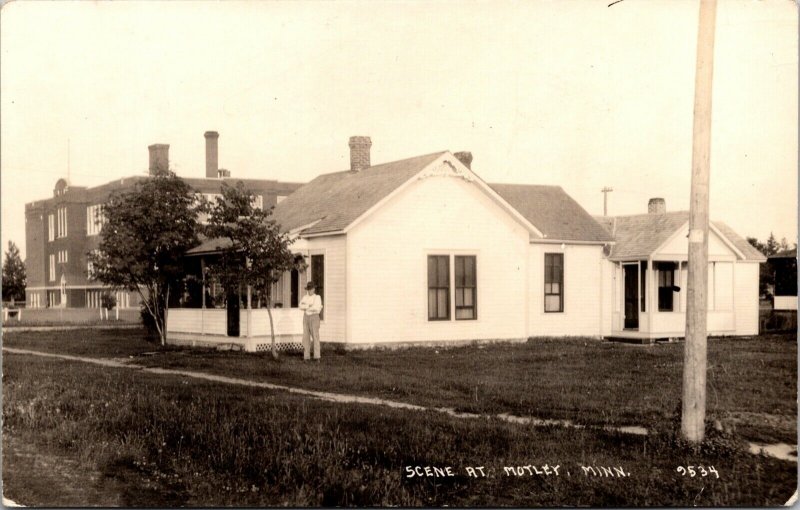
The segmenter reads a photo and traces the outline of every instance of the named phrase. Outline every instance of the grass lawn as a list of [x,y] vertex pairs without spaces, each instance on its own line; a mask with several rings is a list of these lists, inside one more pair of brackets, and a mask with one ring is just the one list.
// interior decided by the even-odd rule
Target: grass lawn
[[[666,430],[644,437],[553,427],[531,427],[483,419],[461,420],[437,413],[412,412],[373,406],[336,404],[288,394],[37,357],[6,353],[3,357],[3,478],[5,495],[25,505],[179,506],[362,505],[439,506],[541,506],[582,505],[639,506],[782,505],[797,486],[796,464],[742,453],[733,438],[714,436],[699,454],[687,449]],[[407,478],[406,466],[451,466],[456,476]],[[545,466],[559,465],[559,475],[505,475],[504,466]],[[628,476],[618,477],[585,476],[581,466],[617,466]],[[720,475],[688,477],[677,473],[678,466],[713,466]],[[467,466],[483,466],[488,477],[472,478],[465,474]],[[268,364],[268,358],[230,356],[248,363]],[[329,362],[342,374],[344,361],[332,355]],[[275,367],[300,365],[287,358]],[[354,357],[353,364],[371,358],[365,353]],[[311,374],[304,369],[296,368],[296,374]]]
[[[324,352],[321,365],[304,364],[300,355],[283,355],[275,362],[270,355],[170,347],[163,349],[144,341],[140,331],[83,331],[12,334],[3,339],[7,346],[100,357],[133,356],[135,363],[152,366],[195,370],[326,391],[374,396],[434,407],[448,407],[476,413],[508,413],[542,418],[567,419],[590,425],[640,425],[653,428],[671,419],[679,409],[681,387],[683,344],[634,346],[580,339],[534,339],[525,344],[505,344],[438,349],[416,348],[387,351]],[[797,335],[784,335],[767,335],[746,339],[710,339],[708,359],[708,415],[751,441],[796,443],[797,425]],[[158,354],[142,356],[143,351]]]

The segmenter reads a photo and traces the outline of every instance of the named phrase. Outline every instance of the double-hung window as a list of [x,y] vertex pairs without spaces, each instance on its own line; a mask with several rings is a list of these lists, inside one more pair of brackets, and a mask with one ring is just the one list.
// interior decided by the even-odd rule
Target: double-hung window
[[564,277],[563,264],[564,256],[560,253],[545,253],[545,289],[544,312],[563,312],[563,294],[564,296],[563,283]]
[[477,318],[477,295],[476,272],[476,256],[457,256],[454,257],[455,283],[455,316],[456,320],[469,320]]
[[53,241],[55,238],[55,218],[53,214],[49,214],[48,217],[48,241]]
[[449,255],[428,255],[428,319],[432,321],[450,319],[450,284]]

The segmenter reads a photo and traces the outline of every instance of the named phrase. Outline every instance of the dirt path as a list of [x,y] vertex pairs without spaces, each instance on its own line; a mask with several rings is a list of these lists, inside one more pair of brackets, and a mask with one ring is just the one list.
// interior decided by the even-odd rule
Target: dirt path
[[[583,425],[576,424],[568,420],[559,420],[543,419],[527,416],[517,416],[504,413],[491,415],[458,412],[451,408],[436,408],[377,398],[312,390],[266,382],[216,375],[203,372],[169,369],[153,368],[111,359],[94,358],[50,353],[14,348],[3,347],[3,351],[16,354],[24,354],[89,363],[106,367],[134,369],[161,375],[174,375],[228,384],[261,388],[292,393],[331,402],[376,405],[415,411],[431,411],[443,413],[456,418],[465,419],[497,419],[511,423],[539,426],[555,425],[573,428],[588,428]],[[797,455],[784,454],[782,449],[777,456],[776,450],[768,445],[758,445],[758,449],[751,446],[751,453],[758,454],[762,453],[786,460],[797,462]],[[605,426],[603,430],[636,435],[648,435],[648,430],[643,427],[633,426],[619,427]],[[796,452],[796,447],[787,445],[792,452]]]

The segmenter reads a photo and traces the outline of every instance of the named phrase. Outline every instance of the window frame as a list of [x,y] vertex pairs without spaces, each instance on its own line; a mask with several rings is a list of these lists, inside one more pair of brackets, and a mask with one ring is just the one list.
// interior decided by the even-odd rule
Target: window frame
[[[675,300],[674,293],[676,268],[674,263],[668,262],[658,262],[655,268],[656,277],[657,299],[656,308],[658,312],[675,312]],[[667,301],[667,295],[670,306],[668,309],[662,302]],[[670,284],[666,285],[667,275],[669,275]],[[671,269],[664,269],[668,265],[672,265]],[[665,291],[669,288],[669,294]],[[666,283],[662,285],[662,280]]]
[[[478,320],[477,289],[477,255],[469,255],[453,254],[453,261],[454,280],[453,285],[454,296],[453,300],[454,304],[454,320]],[[459,260],[465,261],[472,260],[472,285],[467,285],[466,278],[466,265],[463,266],[461,275],[463,282],[459,282]],[[459,305],[459,290],[463,291],[470,288],[472,296],[472,306]],[[472,317],[458,317],[459,310],[472,310]],[[464,301],[464,297],[462,297],[462,302]]]
[[[550,252],[544,253],[544,276],[543,280],[544,284],[543,288],[544,292],[543,307],[544,313],[564,313],[564,259],[565,261],[564,253]],[[548,278],[554,276],[547,270],[556,266],[552,263],[548,265],[548,259],[552,260],[556,259],[560,260],[559,269],[560,267],[559,277],[559,281],[548,281]],[[558,310],[548,310],[548,296],[559,296],[559,306]],[[556,283],[559,285],[559,292],[552,292],[552,285]],[[551,285],[549,293],[548,291],[548,285]]]
[[[450,321],[452,317],[451,308],[451,300],[450,293],[452,286],[450,275],[450,254],[428,254],[426,258],[427,300],[427,320],[430,322],[437,322]],[[444,260],[445,264],[446,286],[440,285],[440,260]],[[441,316],[439,304],[439,294],[442,290],[445,294],[445,317]],[[435,307],[436,311],[433,317],[431,314],[431,290],[435,291]],[[435,273],[434,282],[431,281],[431,260],[435,261],[433,266]]]
[[48,241],[51,242],[55,240],[55,215],[52,213],[48,213]]
[[55,259],[56,261],[55,254],[50,253],[48,260],[48,281],[52,282],[56,280],[55,276],[56,274],[56,264]]

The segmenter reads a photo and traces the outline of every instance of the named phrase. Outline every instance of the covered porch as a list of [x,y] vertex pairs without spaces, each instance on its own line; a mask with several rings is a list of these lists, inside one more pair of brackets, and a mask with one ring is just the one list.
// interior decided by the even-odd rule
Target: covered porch
[[[188,276],[183,283],[180,294],[171,296],[168,308],[167,325],[168,343],[203,347],[236,346],[248,352],[270,351],[271,347],[271,315],[277,351],[302,350],[303,312],[298,307],[307,278],[307,272],[300,270],[285,271],[269,290],[243,285],[233,292],[228,292],[209,274],[208,267],[213,258],[218,256],[217,250],[206,248],[202,245],[188,253],[184,260]],[[309,256],[302,247],[293,245],[293,252],[297,257],[305,259]]]
[[[613,265],[613,306],[611,332],[608,336],[612,339],[649,343],[661,339],[683,338],[685,334],[686,306],[686,294],[688,274],[688,263],[685,256],[674,256],[667,257],[655,255],[651,257],[610,261]],[[736,330],[734,307],[734,260],[726,258],[717,258],[710,261],[708,267],[708,295],[707,324],[709,335],[732,335]]]

